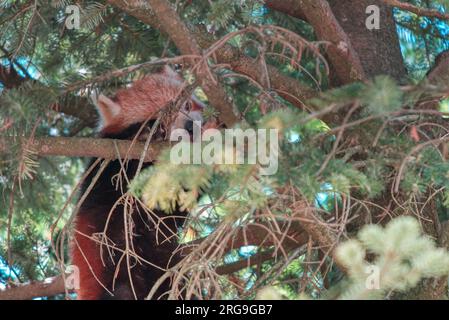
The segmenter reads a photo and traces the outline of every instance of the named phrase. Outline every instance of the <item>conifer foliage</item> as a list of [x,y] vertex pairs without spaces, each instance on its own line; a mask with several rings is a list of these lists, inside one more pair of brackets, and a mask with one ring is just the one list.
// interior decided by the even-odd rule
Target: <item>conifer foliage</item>
[[[65,275],[70,269],[68,247],[74,215],[84,197],[78,193],[87,156],[104,160],[120,159],[123,170],[116,178],[117,189],[123,191],[122,204],[125,209],[135,201],[143,206],[148,217],[155,208],[170,213],[180,208],[190,212],[178,233],[180,262],[165,271],[173,286],[167,298],[232,299],[409,299],[422,298],[441,299],[448,298],[449,252],[449,123],[448,94],[449,2],[444,0],[419,1],[361,0],[212,0],[86,1],[0,0],[0,298],[75,298],[72,288],[64,286]],[[179,96],[161,110],[146,141],[113,141],[94,137],[99,122],[94,102],[99,93],[108,96],[150,73],[158,72],[167,64],[185,81]],[[187,97],[193,93],[206,106],[203,111],[204,123],[214,123],[214,131],[223,137],[232,129],[236,141],[248,141],[248,132],[275,132],[276,146],[266,137],[253,146],[276,154],[276,170],[264,175],[264,161],[237,163],[225,161],[229,155],[237,155],[236,147],[228,148],[224,140],[169,142],[169,129]],[[209,155],[213,162],[173,163],[173,150],[196,150]],[[128,159],[140,160],[137,176],[130,182],[125,174]],[[167,133],[166,139],[152,139],[157,129]],[[148,219],[149,228],[158,228],[162,222]],[[372,29],[367,23],[379,18],[379,28]],[[378,9],[371,17],[366,6],[375,5]],[[244,157],[249,157],[252,145],[247,142]],[[34,286],[50,279],[54,286]],[[141,171],[142,163],[150,161],[155,164]],[[125,254],[135,257],[138,253],[132,248]],[[148,298],[154,298],[157,287],[148,292]],[[132,230],[123,230],[132,237]]]

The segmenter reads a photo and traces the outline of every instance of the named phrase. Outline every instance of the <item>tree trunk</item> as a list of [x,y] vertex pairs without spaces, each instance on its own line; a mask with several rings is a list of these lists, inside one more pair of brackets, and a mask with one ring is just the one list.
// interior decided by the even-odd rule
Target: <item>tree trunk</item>
[[[366,75],[369,78],[383,74],[387,74],[399,81],[403,82],[407,75],[401,52],[394,19],[392,9],[386,6],[380,0],[329,0],[333,12],[342,27],[348,35],[351,41],[352,46],[358,54]],[[369,30],[366,26],[366,19],[370,16],[366,12],[366,8],[370,5],[377,5],[380,9],[380,29]]]

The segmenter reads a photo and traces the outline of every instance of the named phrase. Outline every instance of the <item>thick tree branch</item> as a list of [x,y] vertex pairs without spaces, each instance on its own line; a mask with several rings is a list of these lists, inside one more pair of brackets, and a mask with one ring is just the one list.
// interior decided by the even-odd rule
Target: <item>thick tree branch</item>
[[[386,5],[380,0],[328,0],[329,4],[336,19],[349,38],[352,46],[360,60],[367,78],[372,78],[377,75],[382,74],[388,74],[397,80],[402,82],[406,76],[406,70],[404,66],[400,49],[397,35],[395,31],[395,23],[391,8]],[[306,16],[304,8],[300,4],[299,0],[272,1],[268,0],[265,2],[269,8],[291,16],[300,19],[310,22]],[[380,7],[380,18],[382,22],[379,30],[371,31],[366,28],[364,16],[368,5],[376,5]],[[330,64],[334,68],[334,60],[330,60]],[[336,64],[341,63],[336,58]],[[331,71],[333,75],[335,73],[335,69]],[[337,80],[335,85],[340,85]]]
[[156,17],[154,13],[145,1],[138,1],[116,0],[108,0],[108,3],[118,8],[148,25],[155,29],[161,30],[161,26],[160,22]]
[[297,0],[285,0],[281,1],[277,0],[266,0],[265,3],[266,6],[271,9],[277,11],[284,13],[296,18],[303,20],[307,20],[306,16],[302,8]]
[[365,75],[359,57],[354,49],[348,36],[338,22],[332,11],[328,2],[324,0],[297,0],[302,9],[307,20],[312,26],[319,40],[330,42],[327,52],[337,78],[343,84],[365,79]]
[[[246,227],[246,232],[245,236],[240,230],[233,242],[228,244],[227,249],[228,251],[234,248],[237,248],[248,245],[256,245],[260,247],[265,247],[278,246],[279,244],[272,242],[272,236],[266,230],[257,225],[250,225]],[[276,235],[284,240],[280,244],[284,252],[289,252],[306,244],[310,237],[308,233],[304,231],[301,225],[297,222],[293,222],[292,224],[283,224],[280,229],[283,230],[282,234],[278,234]],[[261,252],[247,259],[243,259],[235,262],[217,267],[216,272],[221,275],[229,274],[254,265],[276,258],[278,252],[274,249]]]
[[[0,137],[0,153],[6,153],[10,151],[10,146],[20,142],[24,148],[31,148],[39,156],[57,156],[80,157],[96,157],[108,159],[115,159],[120,158],[125,159],[140,159],[144,148],[145,142],[135,142],[122,140],[85,138],[46,137],[44,138],[31,138],[4,137]],[[151,143],[144,161],[153,161],[166,144],[160,143]]]
[[437,84],[442,83],[447,86],[447,80],[449,80],[449,51],[445,51],[441,53],[437,56],[437,57],[434,65],[428,73],[427,76],[427,80],[432,84]]
[[319,39],[330,43],[327,52],[337,78],[341,84],[345,84],[364,79],[365,75],[359,57],[354,49],[348,36],[338,22],[326,0],[289,0],[287,1],[267,1],[266,5],[272,9],[306,21],[310,23],[314,29],[316,34]]
[[[339,243],[338,235],[332,230],[328,226],[320,217],[315,214],[315,210],[311,208],[305,203],[300,202],[294,206],[298,209],[294,209],[296,217],[298,217],[300,221],[302,229],[312,238],[312,240],[318,244],[323,252],[333,258],[334,258],[335,249]],[[340,270],[344,271],[347,269],[339,263],[338,259],[333,259],[336,264]]]
[[28,300],[39,297],[49,297],[64,293],[65,291],[64,281],[62,276],[55,276],[57,277],[49,278],[43,281],[35,281],[17,286],[17,287],[8,288],[0,291],[0,300]]
[[[267,248],[275,245],[279,246],[280,245],[284,248],[298,248],[308,242],[308,236],[298,222],[294,222],[290,223],[282,223],[279,228],[280,231],[273,231],[271,225],[264,223],[246,225],[237,229],[230,242],[224,243],[213,243],[213,238],[209,237],[202,238],[191,242],[185,245],[181,250],[181,255],[187,255],[196,249],[200,244],[202,245],[206,244],[209,249],[211,245],[218,246],[224,246],[223,250],[227,252],[233,249],[239,248],[243,246],[261,246]],[[283,240],[280,243],[273,240],[273,236]]]
[[419,16],[424,16],[433,18],[437,18],[443,20],[449,20],[449,14],[443,13],[437,10],[419,7],[409,3],[404,2],[397,0],[382,0],[385,4],[398,8],[402,10],[407,11],[414,13]]

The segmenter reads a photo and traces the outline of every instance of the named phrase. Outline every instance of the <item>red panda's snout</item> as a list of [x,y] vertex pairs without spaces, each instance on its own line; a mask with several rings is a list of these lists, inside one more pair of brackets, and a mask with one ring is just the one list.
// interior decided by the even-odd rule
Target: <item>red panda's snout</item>
[[[171,132],[178,129],[182,129],[187,131],[193,139],[194,130],[195,126],[202,125],[203,121],[204,121],[203,116],[203,112],[204,106],[196,97],[192,96],[192,99],[188,101],[182,106],[177,115],[171,127]],[[201,132],[201,127],[197,129]]]

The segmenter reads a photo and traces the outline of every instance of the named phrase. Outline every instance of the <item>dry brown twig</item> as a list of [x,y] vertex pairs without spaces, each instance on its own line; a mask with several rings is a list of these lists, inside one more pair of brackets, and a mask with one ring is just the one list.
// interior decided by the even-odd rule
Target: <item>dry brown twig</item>
[[407,11],[414,13],[419,16],[423,16],[433,18],[437,18],[443,20],[449,20],[449,14],[444,13],[434,9],[430,9],[416,6],[410,3],[403,2],[398,0],[382,0],[385,4],[398,8],[402,10]]

